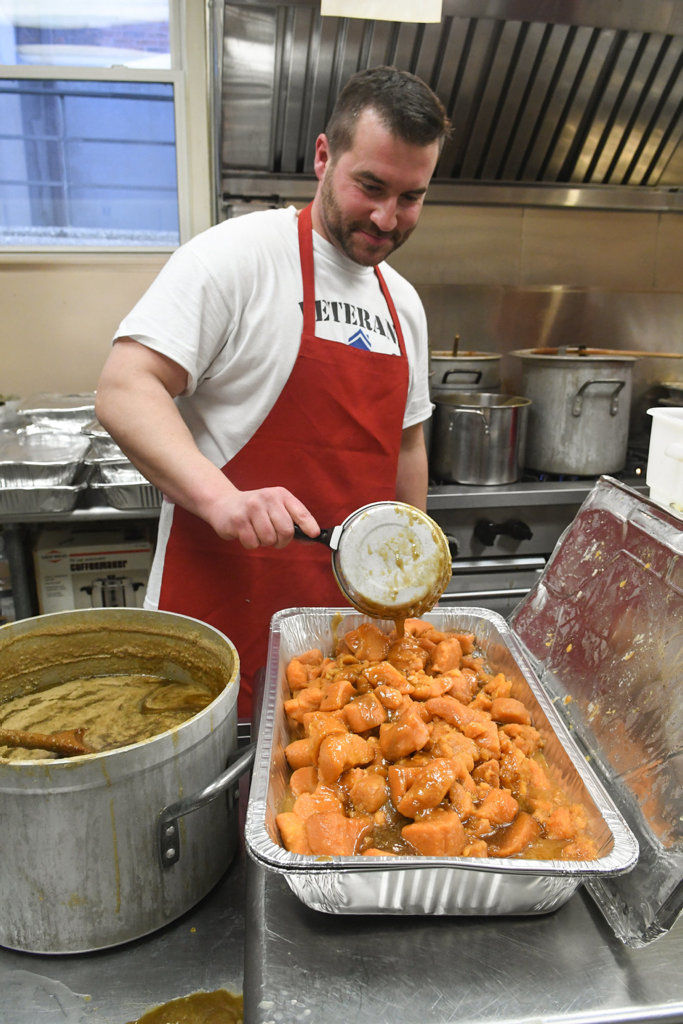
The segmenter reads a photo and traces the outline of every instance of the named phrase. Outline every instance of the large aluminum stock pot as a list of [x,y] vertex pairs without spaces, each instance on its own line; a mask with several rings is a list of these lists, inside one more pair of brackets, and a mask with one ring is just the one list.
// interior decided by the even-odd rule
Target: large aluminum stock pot
[[113,946],[148,934],[183,914],[209,892],[228,867],[237,845],[236,775],[247,766],[225,768],[237,746],[238,655],[230,640],[212,627],[185,616],[145,610],[108,608],[61,612],[10,623],[0,629],[0,700],[74,679],[140,672],[163,674],[167,679],[206,683],[216,695],[209,705],[185,722],[150,739],[111,750],[61,759],[0,761],[0,817],[2,833],[0,944],[13,949],[43,953],[77,953]]
[[553,350],[538,349],[518,350],[510,354],[522,360],[521,392],[531,400],[525,460],[526,468],[549,473],[589,476],[618,472],[624,468],[627,452],[634,358],[616,354],[611,350],[569,348]]

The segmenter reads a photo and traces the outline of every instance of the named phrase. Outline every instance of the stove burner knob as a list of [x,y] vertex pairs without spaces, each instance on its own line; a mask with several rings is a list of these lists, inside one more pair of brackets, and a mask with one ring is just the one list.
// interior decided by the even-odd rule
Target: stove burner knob
[[487,546],[493,545],[497,536],[501,535],[510,537],[516,540],[530,540],[533,535],[531,530],[527,524],[521,520],[508,520],[501,524],[497,524],[490,520],[478,520],[474,528],[474,536],[482,545]]
[[521,540],[528,540],[532,539],[533,535],[532,531],[528,525],[522,520],[508,520],[503,526],[502,532],[514,539]]
[[459,552],[459,545],[457,539],[447,534],[445,534],[448,545],[450,553],[451,558],[456,558]]

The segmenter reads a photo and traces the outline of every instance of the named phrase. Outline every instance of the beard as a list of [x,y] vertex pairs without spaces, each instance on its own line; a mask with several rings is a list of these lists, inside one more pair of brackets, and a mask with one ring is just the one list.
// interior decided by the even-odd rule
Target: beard
[[[396,230],[389,232],[382,232],[370,221],[350,220],[345,217],[337,200],[332,180],[333,175],[328,173],[322,183],[321,190],[321,209],[324,226],[329,238],[348,258],[363,266],[374,266],[384,260],[404,243],[412,232],[413,228],[403,232]],[[375,238],[383,244],[374,245],[363,238],[359,231]]]

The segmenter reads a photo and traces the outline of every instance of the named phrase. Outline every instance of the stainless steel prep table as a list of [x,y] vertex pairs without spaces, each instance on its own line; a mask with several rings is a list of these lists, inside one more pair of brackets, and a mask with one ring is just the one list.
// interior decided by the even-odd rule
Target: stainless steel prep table
[[154,1006],[196,991],[224,988],[239,994],[244,982],[245,1024],[506,1024],[617,1024],[651,1021],[667,1024],[683,1021],[683,921],[668,935],[641,950],[631,950],[615,940],[588,896],[581,889],[554,914],[524,918],[420,918],[328,916],[309,910],[290,892],[284,880],[248,860],[242,848],[220,884],[192,911],[157,933],[126,946],[84,955],[48,957],[0,950],[0,1024],[125,1024]]
[[581,889],[557,912],[536,917],[421,917],[325,915],[309,909],[292,894],[284,879],[249,860],[247,868],[247,908],[244,987],[245,1024],[549,1024],[609,1024],[652,1021],[668,1024],[683,1022],[683,922],[679,920],[672,932],[641,950],[629,949],[614,938],[588,894]]

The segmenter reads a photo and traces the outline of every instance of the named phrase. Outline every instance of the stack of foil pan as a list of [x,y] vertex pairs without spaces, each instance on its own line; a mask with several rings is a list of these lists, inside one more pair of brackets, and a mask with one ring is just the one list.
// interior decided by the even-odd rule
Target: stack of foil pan
[[90,392],[82,394],[59,394],[41,393],[21,399],[16,411],[23,424],[32,424],[44,430],[51,430],[66,433],[81,433],[83,428],[94,417],[95,394]]
[[93,419],[84,426],[82,431],[85,436],[89,437],[92,457],[96,459],[126,460],[126,456],[111,436],[99,422],[97,419]]
[[0,513],[6,515],[41,515],[45,513],[60,513],[73,511],[80,497],[87,490],[87,484],[81,483],[74,485],[47,487],[38,487],[34,486],[5,488],[0,486]]
[[119,449],[119,456],[88,457],[87,462],[91,472],[90,493],[110,506],[122,510],[147,509],[158,508],[161,503],[161,492],[144,477]]
[[122,510],[149,509],[158,508],[161,504],[161,492],[152,484],[141,477],[141,482],[135,483],[90,483],[90,490],[93,494],[102,498],[108,506]]
[[3,487],[60,486],[72,484],[82,464],[89,445],[87,439],[79,435],[38,430],[33,430],[0,431],[0,479]]
[[86,487],[83,477],[84,457],[88,447],[88,440],[77,434],[55,432],[31,426],[14,430],[0,431],[0,512],[13,515],[71,511]]

